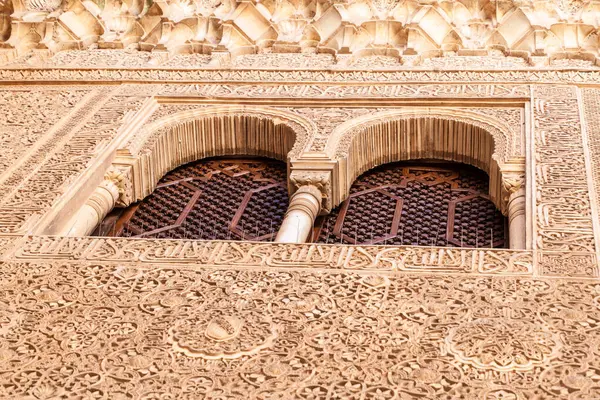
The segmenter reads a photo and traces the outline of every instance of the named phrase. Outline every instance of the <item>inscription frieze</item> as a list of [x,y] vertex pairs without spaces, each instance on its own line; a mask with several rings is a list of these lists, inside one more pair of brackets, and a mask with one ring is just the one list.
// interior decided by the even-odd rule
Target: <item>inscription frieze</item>
[[534,109],[535,124],[533,141],[535,162],[535,184],[537,244],[542,250],[557,250],[587,252],[595,251],[589,188],[586,175],[581,172],[586,171],[584,150],[578,103],[575,89],[563,86],[539,86],[534,89],[535,100]]
[[367,246],[344,246],[311,244],[297,245],[257,244],[253,243],[164,240],[135,240],[104,238],[32,237],[14,252],[15,259],[31,260],[36,259],[88,260],[99,261],[134,262],[157,264],[195,264],[255,268],[293,268],[429,272],[529,275],[533,273],[533,262],[532,253],[527,251],[403,247]]
[[439,71],[412,69],[397,71],[309,71],[247,70],[177,69],[132,68],[124,69],[67,69],[55,68],[49,69],[32,67],[24,69],[8,68],[0,69],[0,79],[4,81],[47,81],[75,82],[86,81],[105,82],[118,81],[179,82],[183,83],[196,81],[241,82],[327,82],[350,83],[378,82],[395,83],[433,82],[512,83],[600,83],[600,71],[571,69],[539,70],[472,71]]

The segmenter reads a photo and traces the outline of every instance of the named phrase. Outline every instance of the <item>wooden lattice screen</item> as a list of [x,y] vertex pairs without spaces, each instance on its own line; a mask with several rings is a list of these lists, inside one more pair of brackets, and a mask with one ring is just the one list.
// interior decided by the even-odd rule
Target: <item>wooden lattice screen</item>
[[[320,243],[375,244],[467,247],[506,247],[506,220],[488,198],[488,176],[478,169],[460,164],[447,165],[414,165],[395,163],[376,168],[360,176],[352,186],[350,197],[330,214],[317,220],[313,237]],[[278,231],[288,205],[285,163],[266,159],[221,158],[204,160],[182,166],[168,173],[150,196],[124,210],[115,210],[96,230],[95,235],[135,237],[271,241]]]
[[116,210],[108,216],[95,233],[97,235],[135,237],[270,241],[277,233],[288,205],[288,197],[286,183],[286,163],[267,159],[250,159],[224,158],[204,160],[184,165],[170,172],[161,179],[156,190],[142,201],[135,204],[124,210]]
[[415,165],[395,163],[382,166],[367,172],[359,177],[352,186],[349,198],[330,214],[317,220],[314,237],[316,242],[327,243],[409,245],[465,247],[507,247],[506,220],[488,198],[488,177],[483,171],[461,164]]

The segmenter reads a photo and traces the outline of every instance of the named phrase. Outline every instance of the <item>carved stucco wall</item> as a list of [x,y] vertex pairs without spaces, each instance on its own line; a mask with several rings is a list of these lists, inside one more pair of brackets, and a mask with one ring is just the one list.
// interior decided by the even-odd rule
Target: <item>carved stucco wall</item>
[[[0,104],[7,116],[2,138],[4,164],[0,178],[0,336],[0,398],[45,398],[66,394],[103,398],[179,396],[217,398],[431,398],[599,398],[600,318],[598,267],[598,168],[600,133],[598,88],[576,86],[579,79],[594,84],[597,72],[395,72],[385,75],[367,72],[352,74],[348,84],[340,84],[344,73],[305,72],[262,75],[263,83],[238,82],[251,75],[232,71],[165,72],[149,80],[231,79],[229,83],[177,84],[106,84],[140,71],[74,71],[66,76],[52,70],[24,71],[0,70],[0,74],[30,74],[31,79],[75,80],[100,74],[105,82],[76,85],[25,85],[0,87]],[[522,129],[514,129],[527,163],[528,216],[531,250],[486,250],[365,246],[299,245],[59,237],[38,235],[38,230],[61,205],[78,204],[97,184],[118,150],[145,125],[176,113],[235,102],[252,102],[294,113],[316,123],[304,151],[317,152],[325,148],[331,131],[341,122],[385,108],[404,107],[413,100],[423,104],[432,100],[502,120],[523,121]],[[288,83],[295,78],[323,83]],[[312,100],[331,103],[310,106]],[[481,102],[500,102],[492,107]]]

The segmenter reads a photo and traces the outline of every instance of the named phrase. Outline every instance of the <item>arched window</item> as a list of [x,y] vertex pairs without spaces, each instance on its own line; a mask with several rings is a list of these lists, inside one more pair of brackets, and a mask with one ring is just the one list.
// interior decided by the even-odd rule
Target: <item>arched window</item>
[[507,220],[489,199],[488,177],[485,172],[469,165],[456,163],[437,163],[429,161],[384,164],[359,176],[351,187],[349,197],[330,214],[318,219],[315,225],[314,241],[321,243],[374,244],[498,248],[507,247]]
[[149,196],[125,209],[116,209],[106,217],[93,234],[101,236],[142,237],[180,239],[204,239],[270,241],[274,238],[280,226],[288,205],[286,163],[264,158],[211,158],[183,165],[167,173],[159,182],[156,188]]

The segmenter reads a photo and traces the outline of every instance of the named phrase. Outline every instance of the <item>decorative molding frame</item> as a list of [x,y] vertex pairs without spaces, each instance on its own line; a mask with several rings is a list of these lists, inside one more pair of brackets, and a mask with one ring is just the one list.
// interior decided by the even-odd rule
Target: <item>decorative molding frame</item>
[[[360,104],[356,101],[362,96],[363,102],[368,101],[369,97],[377,93],[382,100],[377,105],[391,106],[389,96],[395,96],[395,101],[403,99],[420,99],[421,102],[433,99],[446,101],[452,93],[468,102],[474,99],[498,100],[500,106],[506,102],[512,106],[517,102],[530,101],[535,107],[526,108],[526,113],[534,117],[551,104],[569,103],[561,113],[569,113],[573,106],[571,97],[560,94],[539,92],[535,98],[531,98],[531,87],[527,85],[499,85],[425,84],[403,85],[394,87],[390,85],[368,85],[364,87],[345,87],[334,85],[286,85],[269,85],[264,91],[262,97],[258,97],[257,85],[128,85],[113,90],[106,100],[106,104],[96,115],[111,115],[110,125],[93,114],[83,137],[86,146],[76,151],[84,151],[93,157],[86,157],[84,164],[69,164],[68,175],[66,171],[57,173],[53,166],[49,169],[43,164],[36,169],[46,176],[64,176],[69,178],[58,186],[53,186],[52,198],[55,205],[75,204],[65,200],[55,200],[65,193],[72,193],[88,181],[89,176],[97,176],[89,171],[82,175],[83,167],[90,164],[90,160],[100,154],[96,150],[100,143],[109,143],[117,138],[122,147],[128,142],[132,131],[147,128],[145,121],[160,124],[169,113],[162,112],[161,117],[157,119],[151,116],[162,106],[164,100],[157,101],[156,99],[168,99],[170,105],[174,100],[183,102],[178,112],[189,112],[192,120],[192,114],[207,107],[207,99],[203,99],[201,104],[190,103],[190,99],[198,99],[202,96],[222,94],[222,99],[213,96],[211,101],[228,101],[229,97],[239,99],[243,96],[254,101],[279,101],[269,96],[274,93],[279,93],[290,99],[307,97],[317,99],[322,96],[334,95],[338,99],[352,99],[352,104]],[[527,200],[527,214],[535,223],[530,236],[535,239],[534,253],[534,265],[538,262],[537,251],[556,251],[556,245],[550,246],[550,239],[546,239],[545,232],[549,229],[553,231],[569,231],[569,223],[564,230],[561,222],[556,224],[554,219],[544,221],[544,213],[552,207],[548,204],[556,200],[533,197]],[[41,215],[48,212],[47,206],[28,209],[23,207],[24,202],[19,206],[23,214],[13,228],[5,229],[6,233],[24,232],[22,226],[30,226],[35,223],[31,215]],[[572,246],[589,255],[588,262],[595,265],[595,248],[588,245],[587,236],[572,236],[563,246]],[[292,163],[292,171],[300,171],[307,170],[306,166],[317,162],[314,158],[317,154],[313,154],[308,157],[301,157]],[[327,158],[319,158],[320,168],[314,171],[333,171],[331,161]],[[535,183],[527,179],[527,192],[536,193],[536,187],[545,187],[544,179]],[[110,155],[95,166],[106,165],[102,170],[101,179],[106,168],[116,159]],[[38,190],[25,180],[21,185],[19,190],[27,190],[31,194]],[[14,211],[3,205],[0,213],[15,219]],[[560,142],[547,142],[548,133],[543,133],[550,150],[555,151]],[[527,167],[527,174],[536,172],[536,163],[534,159]],[[526,134],[530,136],[536,121],[532,119],[531,126],[526,125]],[[527,157],[533,157],[536,149],[527,147]],[[567,205],[575,208],[568,213],[579,213],[580,208],[577,204]],[[562,243],[560,237],[548,236],[555,243]],[[74,153],[64,152],[60,156],[66,160]],[[76,133],[71,143],[80,143]],[[544,168],[544,174],[553,173],[553,169]],[[286,110],[293,108],[293,104],[285,103]],[[572,151],[579,151],[583,156],[583,146]],[[583,194],[588,190],[586,185],[580,189]],[[578,125],[569,120],[574,130]],[[583,240],[587,243],[581,246],[578,238]],[[552,196],[556,195],[560,196],[560,192],[553,191]],[[587,271],[594,270],[582,266],[582,270]],[[104,144],[99,149],[110,149]],[[10,204],[11,200],[7,198],[4,204]],[[481,113],[473,118],[482,118]],[[277,112],[288,112],[279,108]],[[542,237],[536,232],[543,232]],[[84,192],[76,192],[84,196]],[[307,140],[308,147],[311,140]],[[540,270],[541,275],[546,274]]]

